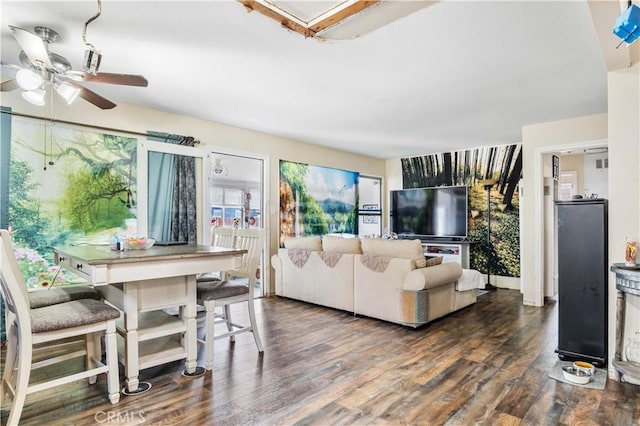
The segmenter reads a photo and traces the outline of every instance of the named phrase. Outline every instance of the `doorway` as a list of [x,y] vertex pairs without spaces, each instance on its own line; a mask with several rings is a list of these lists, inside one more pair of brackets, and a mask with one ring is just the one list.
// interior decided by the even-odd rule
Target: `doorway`
[[[562,145],[542,147],[536,150],[535,175],[533,193],[537,200],[535,204],[535,227],[537,231],[535,235],[536,262],[535,264],[536,276],[545,278],[538,280],[535,294],[536,306],[543,306],[545,297],[552,297],[550,293],[557,292],[557,269],[555,264],[557,260],[556,252],[557,238],[557,230],[555,220],[555,209],[549,196],[558,192],[549,189],[549,178],[551,178],[551,159],[553,155],[559,156],[562,165],[562,155],[585,154],[583,177],[592,173],[591,168],[586,162],[594,162],[599,159],[603,174],[609,170],[602,167],[605,163],[601,155],[606,152],[607,146],[607,140],[601,140]],[[592,177],[588,185],[583,184],[578,176],[575,190],[576,194],[584,197],[593,195],[606,199],[606,191]],[[574,164],[569,166],[572,171],[579,167]],[[598,158],[593,157],[596,153],[601,154]],[[598,192],[593,191],[594,188],[599,188]]]
[[[211,226],[235,228],[264,228],[269,219],[265,213],[266,193],[266,159],[250,154],[212,151],[209,196],[210,205],[209,214]],[[268,243],[268,232],[265,232],[265,238],[260,265],[256,271],[256,284],[254,297],[262,297],[267,294],[269,277],[266,260]]]

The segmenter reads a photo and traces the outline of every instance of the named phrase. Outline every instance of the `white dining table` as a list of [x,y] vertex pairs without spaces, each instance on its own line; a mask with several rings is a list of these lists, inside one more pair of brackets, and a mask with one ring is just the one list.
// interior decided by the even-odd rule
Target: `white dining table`
[[[185,375],[194,374],[197,366],[196,275],[219,270],[232,270],[241,266],[244,250],[198,245],[155,246],[147,249],[123,251],[112,251],[109,246],[78,245],[56,247],[54,251],[56,262],[66,269],[93,284],[103,295],[106,301],[121,310],[123,314],[118,323],[118,332],[122,337],[119,347],[119,357],[125,368],[125,394],[139,393],[151,388],[151,384],[139,381],[139,370],[185,358]],[[179,307],[180,316],[171,315],[163,310]]]

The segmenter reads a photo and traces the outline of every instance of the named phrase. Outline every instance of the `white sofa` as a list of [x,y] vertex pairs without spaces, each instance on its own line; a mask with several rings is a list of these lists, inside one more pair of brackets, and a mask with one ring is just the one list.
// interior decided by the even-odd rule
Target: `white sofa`
[[345,238],[328,235],[323,237],[286,238],[285,245],[270,259],[275,271],[275,289],[277,295],[339,309],[412,327],[416,327],[476,302],[476,288],[460,289],[458,282],[463,273],[461,266],[456,263],[443,263],[427,267],[427,263],[438,263],[424,258],[420,240],[392,240]]

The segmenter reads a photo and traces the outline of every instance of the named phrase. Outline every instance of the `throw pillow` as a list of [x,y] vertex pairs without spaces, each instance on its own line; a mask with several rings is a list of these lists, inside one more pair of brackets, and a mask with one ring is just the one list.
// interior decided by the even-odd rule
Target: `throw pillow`
[[420,240],[395,240],[373,239],[361,239],[362,250],[364,254],[368,254],[374,256],[385,256],[408,259],[411,259],[415,261],[415,266],[418,268],[424,267],[426,262]]
[[344,238],[339,236],[331,235],[325,235],[322,239],[322,247],[323,251],[330,252],[336,252],[346,254],[362,254],[360,239],[358,238]]
[[284,242],[285,248],[290,249],[297,249],[317,251],[322,251],[322,244],[321,240],[319,236],[310,236],[308,237],[287,237]]
[[426,257],[426,267],[434,266],[437,265],[442,264],[443,258],[444,257],[441,256],[437,257]]

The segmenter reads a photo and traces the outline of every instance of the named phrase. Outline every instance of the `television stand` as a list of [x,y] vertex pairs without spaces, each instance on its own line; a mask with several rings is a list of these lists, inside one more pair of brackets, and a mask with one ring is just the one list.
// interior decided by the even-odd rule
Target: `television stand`
[[459,241],[430,239],[428,240],[422,240],[422,246],[425,257],[443,257],[443,263],[450,262],[457,262],[465,269],[469,269],[470,261],[470,241]]

